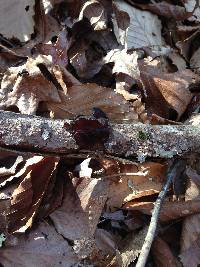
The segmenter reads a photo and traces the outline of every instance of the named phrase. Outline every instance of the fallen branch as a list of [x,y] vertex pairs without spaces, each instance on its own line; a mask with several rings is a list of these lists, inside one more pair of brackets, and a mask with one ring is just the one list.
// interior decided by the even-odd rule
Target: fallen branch
[[[180,155],[186,152],[200,152],[200,126],[194,126],[184,125],[179,126],[175,125],[165,125],[159,126],[140,124],[142,123],[130,124],[123,123],[125,124],[112,124],[109,138],[104,145],[103,152],[111,155],[120,156],[136,156],[140,159],[145,159],[146,156],[157,157],[170,158],[177,154]],[[55,120],[34,116],[25,115],[9,112],[0,111],[0,147],[22,151],[36,152],[41,153],[53,153],[60,154],[79,153],[84,150],[79,147],[71,131],[64,126],[67,122],[68,126],[72,122],[65,120]]]
[[162,189],[159,194],[154,206],[152,213],[151,221],[149,226],[145,240],[143,245],[137,262],[136,267],[145,267],[146,262],[151,248],[152,243],[154,239],[157,227],[157,225],[162,204],[167,192],[170,185],[172,181],[177,174],[177,171],[185,164],[184,161],[179,160],[175,163],[173,167],[168,171],[165,183]]

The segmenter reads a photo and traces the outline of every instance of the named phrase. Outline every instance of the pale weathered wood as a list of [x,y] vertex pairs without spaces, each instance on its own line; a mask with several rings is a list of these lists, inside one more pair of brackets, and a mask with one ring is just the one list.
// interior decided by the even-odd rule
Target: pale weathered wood
[[[195,126],[183,125],[179,126],[175,125],[166,125],[158,126],[142,124],[111,124],[111,133],[109,139],[105,145],[105,153],[117,156],[136,156],[142,160],[147,156],[169,158],[175,155],[181,155],[186,152],[200,152],[200,126]],[[0,147],[24,151],[44,153],[55,153],[60,154],[79,153],[80,149],[76,143],[71,132],[64,127],[64,123],[70,121],[64,120],[55,120],[34,116],[25,115],[8,112],[0,111]]]

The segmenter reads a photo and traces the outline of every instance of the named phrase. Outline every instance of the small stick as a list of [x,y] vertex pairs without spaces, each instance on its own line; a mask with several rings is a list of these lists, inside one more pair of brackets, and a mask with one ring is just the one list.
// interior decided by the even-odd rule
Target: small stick
[[176,162],[175,162],[168,172],[167,175],[166,180],[162,189],[158,196],[153,208],[151,220],[147,234],[143,245],[137,262],[136,267],[145,267],[146,262],[151,248],[152,243],[154,239],[157,227],[157,225],[162,204],[167,192],[170,185],[172,181],[177,174],[177,171],[181,168],[184,163],[185,165],[184,161],[180,160]]

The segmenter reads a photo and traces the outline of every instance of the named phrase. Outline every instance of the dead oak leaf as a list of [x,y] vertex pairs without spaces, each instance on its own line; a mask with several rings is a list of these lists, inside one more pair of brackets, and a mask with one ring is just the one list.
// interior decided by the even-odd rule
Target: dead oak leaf
[[41,223],[35,228],[25,235],[18,236],[11,236],[7,239],[5,247],[1,248],[0,255],[0,262],[6,267],[22,266],[39,267],[59,266],[64,267],[70,267],[75,265],[78,261],[77,257],[73,252],[67,241],[60,235],[55,231],[54,227],[50,225],[46,222]]
[[1,1],[0,12],[0,33],[6,37],[7,38],[18,38],[20,41],[25,42],[31,39],[31,35],[34,31],[34,22],[33,18],[34,14],[34,9],[35,1],[29,0],[24,0],[16,1],[18,0],[10,1]]
[[60,98],[62,102],[57,104],[56,103],[48,102],[47,105],[48,110],[52,111],[54,115],[54,118],[65,118],[72,119],[78,115],[90,115],[93,107],[99,108],[103,110],[107,115],[111,121],[136,120],[138,117],[133,108],[124,98],[124,97],[114,91],[113,89],[100,86],[96,84],[79,84],[67,88],[67,92],[66,96],[63,92],[59,91]]
[[[110,209],[120,208],[123,204],[133,199],[138,199],[141,197],[152,195],[159,192],[161,189],[164,177],[165,171],[165,166],[159,163],[148,162],[141,164],[121,164],[120,168],[120,172],[116,174],[119,179],[119,181],[110,185],[110,189],[109,196],[107,203],[107,207]],[[115,176],[115,174],[112,175]]]
[[[165,201],[162,206],[162,208],[160,214],[160,221],[162,222],[166,222],[177,219],[183,217],[198,213],[200,212],[200,205],[198,200],[191,200],[189,201],[173,201],[175,202],[169,201]],[[154,202],[140,202],[136,200],[134,200],[125,204],[123,207],[124,208],[128,210],[136,210],[148,215],[151,215],[154,204]]]
[[84,19],[82,18],[87,18],[90,22],[94,29],[95,30],[105,30],[107,27],[107,19],[105,11],[103,6],[100,1],[94,0],[88,0],[90,1],[86,1],[81,10],[79,16],[79,20]]
[[135,261],[138,256],[140,252],[146,236],[147,231],[147,227],[145,227],[136,234],[132,234],[130,235],[121,242],[121,250],[119,251],[117,251],[116,259],[119,266],[123,267],[127,267],[129,266],[131,262]]
[[[1,182],[2,182],[1,178],[5,176],[7,176],[15,174],[16,170],[20,163],[22,163],[24,159],[23,158],[22,156],[17,156],[15,159],[15,160],[10,168],[4,166],[0,167],[0,188],[1,186]],[[9,157],[6,157],[6,159],[9,163]],[[10,160],[12,161],[13,157],[10,156]],[[1,159],[0,161],[1,163]]]
[[38,64],[42,64],[46,62],[49,63],[48,59],[40,56],[36,59],[29,58],[26,64],[18,67],[11,67],[5,74],[3,78],[1,83],[0,96],[0,109],[7,109],[16,105],[22,114],[35,114],[37,110],[38,104],[43,101],[61,102],[56,88],[53,83],[46,79],[43,75],[38,67]]
[[190,70],[183,70],[172,73],[166,73],[158,70],[158,65],[155,60],[149,64],[141,64],[140,67],[141,78],[146,92],[146,99],[147,109],[151,111],[151,112],[168,119],[171,119],[172,115],[171,114],[174,110],[173,120],[178,120],[186,109],[191,100],[193,95],[190,91],[190,88],[196,84],[199,84],[199,77]]
[[106,63],[113,62],[114,64],[114,66],[112,72],[116,74],[119,73],[124,73],[128,75],[134,79],[139,79],[139,73],[140,75],[139,68],[137,62],[138,57],[138,53],[135,51],[131,53],[128,53],[126,49],[121,50],[117,49],[114,49],[109,52],[104,59],[105,64]]
[[94,234],[103,208],[108,195],[108,188],[109,182],[105,180],[100,179],[88,178],[83,178],[79,181],[73,185],[71,179],[68,178],[68,181],[66,185],[66,195],[63,202],[62,206],[55,211],[50,215],[58,232],[66,238],[74,241],[74,249],[80,258],[90,255],[92,253],[94,240]]
[[28,228],[32,226],[33,219],[34,219],[38,208],[41,202],[50,180],[51,176],[55,169],[59,158],[53,157],[49,157],[45,158],[41,157],[41,160],[33,166],[33,167],[24,178],[17,187],[14,191],[12,195],[10,209],[7,215],[8,227],[8,232],[12,233],[16,231],[23,232]]
[[191,10],[190,12],[183,7],[178,5],[171,4],[167,2],[163,1],[162,2],[145,4],[135,3],[133,1],[129,0],[128,1],[136,7],[138,7],[142,9],[143,10],[147,10],[152,12],[160,16],[162,16],[166,18],[176,20],[178,21],[185,20],[192,16],[194,10]]
[[147,11],[143,11],[136,8],[123,1],[119,0],[115,1],[117,7],[121,10],[128,13],[130,18],[130,25],[128,29],[127,36],[127,40],[126,44],[127,48],[131,48],[152,47],[154,46],[159,47],[163,45],[164,43],[161,36],[161,22],[157,16]]
[[167,266],[174,267],[181,267],[181,263],[178,260],[173,254],[168,244],[162,239],[158,237],[154,240],[154,241],[152,245],[152,252],[154,260],[156,264],[156,266],[169,267]]
[[[199,214],[194,214],[186,217],[183,221],[180,246],[181,244],[181,254],[184,257],[181,256],[182,262],[185,262],[185,265],[188,260],[187,258],[189,254],[194,248],[194,257],[195,257],[199,254],[195,255],[199,249],[198,246],[199,241],[198,240],[200,236],[200,214],[198,213]],[[187,189],[185,194],[185,198],[188,200],[199,200],[200,177],[200,176],[195,170],[190,167],[187,167],[186,173],[189,179],[187,185]],[[196,247],[197,245],[197,249],[196,251]],[[198,160],[197,163],[198,165]]]
[[44,55],[48,55],[52,56],[52,63],[61,66],[66,67],[66,66],[68,63],[68,57],[67,52],[70,45],[70,43],[69,39],[65,30],[62,30],[59,34],[55,43],[51,44],[39,44],[36,46],[39,52]]
[[197,267],[199,266],[200,258],[200,238],[199,238],[193,243],[192,243],[190,247],[186,251],[182,252],[180,256],[181,262],[182,262],[184,267]]
[[[43,158],[40,156],[33,156],[35,157],[28,158],[25,162],[25,163],[22,168],[18,170],[15,174],[7,177],[4,178],[6,179],[1,179],[0,186],[0,188],[4,188],[9,183],[15,180],[23,179],[31,170],[35,164],[36,164]],[[21,157],[19,156],[16,161],[16,163],[19,162],[21,162]],[[15,164],[14,165],[15,167]]]

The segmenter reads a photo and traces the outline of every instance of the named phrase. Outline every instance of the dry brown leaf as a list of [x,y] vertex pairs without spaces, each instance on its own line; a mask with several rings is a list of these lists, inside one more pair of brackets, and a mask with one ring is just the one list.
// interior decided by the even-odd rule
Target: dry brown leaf
[[46,43],[39,44],[36,46],[38,50],[41,54],[49,56],[49,55],[52,56],[52,63],[61,66],[66,67],[68,63],[68,59],[67,52],[69,48],[70,44],[69,37],[68,39],[66,30],[62,30],[58,35],[57,40],[55,43],[51,44],[44,44]]
[[105,11],[103,6],[100,1],[96,0],[88,0],[90,1],[86,1],[81,10],[79,16],[79,20],[82,20],[83,18],[87,18],[90,22],[94,29],[95,30],[103,30],[107,28],[107,19]]
[[[12,165],[12,166],[9,167],[11,168],[5,167],[0,167],[0,178],[2,177],[15,174],[16,170],[16,169],[20,163],[22,163],[24,159],[23,158],[22,156],[17,156],[17,157],[13,159],[15,160]],[[5,157],[7,158],[4,160],[8,161],[6,162],[9,163],[9,157]],[[14,157],[10,157],[10,161],[12,162],[13,158]],[[0,179],[1,183],[0,181],[0,188],[1,186],[2,180]],[[2,165],[2,162],[1,163]]]
[[30,41],[33,45],[40,43],[47,42],[51,41],[53,37],[57,37],[59,33],[62,29],[62,27],[58,21],[53,17],[51,13],[52,9],[52,4],[48,1],[43,1],[45,0],[41,1],[37,1],[36,4],[35,8],[36,12],[35,17],[35,30],[37,34],[35,39],[31,41]]
[[133,234],[129,236],[124,240],[122,242],[122,250],[118,251],[117,252],[117,257],[116,255],[117,262],[120,267],[128,267],[130,263],[135,261],[135,260],[139,254],[145,239],[147,231],[147,227],[145,227],[136,234]]
[[173,115],[173,120],[178,120],[182,114],[183,114],[191,100],[193,96],[189,89],[196,84],[199,84],[199,77],[190,70],[186,70],[178,71],[174,73],[164,73],[166,72],[159,73],[155,67],[156,65],[156,61],[154,68],[152,63],[148,65],[146,71],[144,64],[140,70],[142,80],[146,90],[147,97],[146,101],[147,103],[147,107],[154,113],[165,118],[170,119],[170,110],[172,109],[177,113]]
[[[188,216],[184,219],[182,228],[181,243],[180,242],[181,248],[181,254],[183,257],[183,259],[181,255],[182,262],[184,263],[188,261],[187,257],[188,257],[190,253],[195,253],[191,256],[195,258],[198,257],[198,248],[199,247],[195,248],[198,244],[198,240],[200,237],[200,213],[189,216]],[[186,171],[186,173],[189,178],[188,184],[186,192],[185,197],[188,200],[199,200],[200,180],[200,175],[194,170],[190,167],[188,167]],[[187,264],[183,266],[188,266]]]
[[66,186],[66,195],[63,202],[62,206],[55,211],[50,215],[58,232],[63,235],[66,239],[74,240],[74,249],[80,258],[85,257],[91,254],[94,248],[94,234],[103,208],[108,195],[108,189],[109,181],[104,180],[100,179],[88,178],[89,179],[83,178],[78,182],[78,186],[76,185],[72,185],[70,178],[69,177]]
[[192,15],[189,19],[191,21],[197,22],[196,23],[200,22],[200,12],[199,1],[197,0],[186,0],[185,2],[184,0],[184,5],[187,12],[189,12],[193,13],[193,17]]
[[168,56],[169,59],[172,60],[173,65],[175,65],[177,67],[178,71],[185,70],[187,68],[186,61],[182,58],[184,57],[181,57],[179,53],[175,51],[172,51]]
[[[189,201],[178,201],[174,202],[170,201],[166,201],[163,203],[159,218],[162,222],[165,222],[183,217],[190,216],[188,215],[199,213],[200,211],[200,204],[199,200],[193,200]],[[130,201],[130,202],[124,205],[123,208],[130,210],[137,210],[145,214],[150,215],[154,206],[154,202],[146,202]]]
[[23,179],[31,170],[35,164],[37,164],[40,160],[41,162],[42,157],[40,156],[34,156],[32,157],[27,159],[23,167],[14,175],[7,177],[4,178],[6,179],[1,179],[0,188],[4,188],[7,184],[15,180]]
[[5,247],[0,249],[0,260],[1,264],[5,267],[25,266],[34,267],[45,267],[54,266],[69,267],[73,266],[78,263],[78,259],[65,239],[55,231],[54,227],[49,225],[47,222],[39,223],[39,226],[26,235],[16,236],[11,236],[7,239]]
[[135,51],[128,53],[127,50],[123,49],[124,50],[114,49],[109,52],[104,59],[105,64],[106,63],[113,62],[114,64],[113,71],[112,69],[113,74],[124,73],[128,75],[134,79],[137,80],[139,79],[139,75],[140,75],[139,69],[137,61],[138,57],[138,53]]
[[29,0],[19,0],[21,1],[14,0],[10,1],[4,0],[6,1],[1,1],[0,12],[0,33],[6,37],[7,38],[18,38],[20,41],[25,42],[31,39],[31,35],[34,31],[34,22],[33,18],[34,14],[34,9],[35,1]]
[[200,48],[198,48],[194,53],[191,58],[190,60],[190,64],[191,68],[197,69],[200,68],[200,59],[199,61],[200,53]]
[[5,74],[3,78],[1,83],[0,96],[0,108],[3,109],[10,108],[14,106],[17,106],[20,112],[24,114],[35,114],[37,110],[38,104],[42,101],[46,101],[61,102],[56,88],[53,83],[47,80],[43,75],[38,67],[39,64],[50,63],[45,57],[38,56],[36,60],[29,58],[26,64],[19,67],[13,67],[8,70]]
[[194,214],[196,215],[192,215],[185,218],[183,224],[181,242],[181,253],[183,253],[191,247],[193,242],[195,242],[200,236],[200,214]]
[[[113,183],[110,187],[109,198],[106,204],[111,209],[115,208],[119,208],[128,201],[142,197],[158,193],[161,189],[164,178],[166,167],[162,164],[151,162],[147,162],[142,164],[125,164],[120,167],[120,172],[116,175],[121,178],[117,183]],[[124,173],[121,175],[120,177],[120,173]],[[126,173],[128,175],[122,175]]]
[[14,185],[12,185],[7,188],[3,190],[0,190],[0,233],[7,233],[7,226],[6,213],[9,211],[11,198],[12,194],[15,189],[16,186]]
[[194,243],[191,244],[190,248],[185,251],[181,253],[180,257],[184,267],[198,267],[200,262],[200,238],[197,238]]
[[127,38],[127,48],[139,48],[148,46],[149,47],[153,47],[153,46],[157,48],[162,46],[164,43],[161,36],[161,23],[157,16],[147,11],[142,11],[130,5],[125,2],[120,0],[116,0],[115,2],[117,6],[119,9],[128,13],[130,17],[130,25],[128,29]]
[[134,3],[133,1],[129,0],[127,1],[131,3],[135,6],[141,8],[141,9],[150,11],[160,16],[162,16],[169,19],[178,20],[185,20],[192,16],[194,7],[189,12],[189,8],[188,10],[185,10],[185,8],[181,6],[172,4],[169,3],[164,1],[160,2],[146,4]]
[[82,39],[84,40],[79,40],[77,44],[77,41],[69,50],[68,54],[70,61],[71,64],[74,68],[75,69],[78,76],[83,79],[90,79],[96,75],[101,69],[103,65],[103,61],[102,59],[105,52],[104,51],[102,47],[101,49],[99,42],[95,45],[93,44],[91,40],[86,40]]
[[8,223],[8,232],[10,233],[18,231],[23,233],[27,229],[32,226],[33,219],[34,219],[38,208],[42,200],[42,199],[52,175],[58,161],[58,158],[54,157],[48,157],[46,158],[40,157],[40,162],[36,163],[23,179],[18,186],[14,191],[12,195],[10,209],[7,215],[6,215]]
[[115,3],[113,5],[113,13],[112,17],[113,29],[114,33],[119,44],[123,45],[124,48],[125,46],[127,37],[128,27],[130,23],[130,18],[127,12],[125,12],[121,10],[117,7]]
[[[200,189],[200,175],[197,173],[198,172],[190,167],[187,167],[186,172],[187,176],[193,181],[191,182],[194,182],[198,189],[199,191]],[[188,195],[187,193],[187,198],[188,200],[197,198],[198,196],[198,194],[196,198],[193,194]],[[189,184],[188,186],[188,189],[187,190],[191,189],[190,188]]]
[[199,29],[197,30],[182,40],[177,42],[176,45],[180,50],[181,53],[185,59],[189,62],[192,54],[195,52],[196,46],[197,45],[199,46],[198,40],[199,40],[200,33]]
[[97,246],[105,255],[108,254],[112,255],[115,254],[116,250],[116,243],[112,234],[107,231],[103,229],[97,228],[95,232],[95,241]]
[[150,117],[150,123],[154,125],[171,125],[169,124],[174,125],[179,125],[183,124],[181,122],[177,122],[170,120],[166,119],[155,114],[152,114]]
[[168,245],[165,241],[158,237],[154,240],[154,241],[152,245],[152,252],[156,267],[181,267],[181,263],[179,262],[178,261],[172,253],[169,246]]
[[54,118],[65,118],[72,119],[78,115],[87,115],[91,114],[92,108],[94,107],[102,109],[107,115],[111,121],[120,121],[127,120],[132,121],[137,119],[137,114],[135,114],[133,109],[129,103],[119,94],[115,93],[111,88],[107,88],[99,86],[95,84],[82,84],[80,85],[73,86],[67,89],[67,96],[63,92],[59,92],[60,98],[62,102],[58,104],[52,103],[51,102],[47,103],[47,108],[54,113]]

